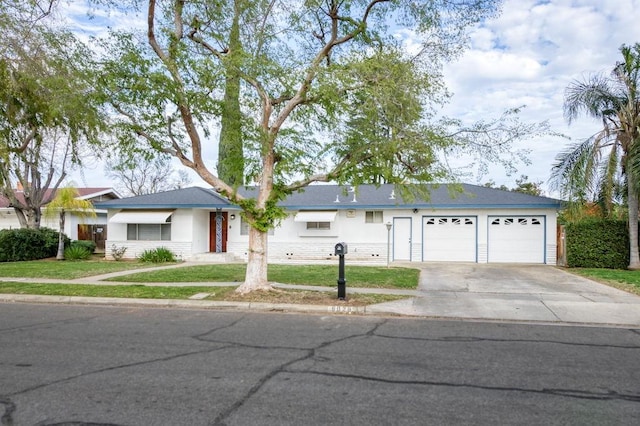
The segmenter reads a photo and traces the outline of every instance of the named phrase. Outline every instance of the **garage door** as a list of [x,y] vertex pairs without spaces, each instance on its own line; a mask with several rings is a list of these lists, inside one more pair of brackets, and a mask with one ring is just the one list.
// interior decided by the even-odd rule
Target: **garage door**
[[423,222],[423,261],[453,261],[476,262],[477,232],[477,218],[472,216],[462,216],[458,217],[424,217]]
[[488,261],[493,262],[516,263],[544,263],[545,225],[543,216],[528,217],[510,216],[508,217],[489,217],[488,242]]

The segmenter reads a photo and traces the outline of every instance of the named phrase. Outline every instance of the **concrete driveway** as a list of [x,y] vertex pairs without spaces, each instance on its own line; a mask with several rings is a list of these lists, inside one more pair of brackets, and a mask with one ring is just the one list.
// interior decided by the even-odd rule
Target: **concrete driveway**
[[419,287],[420,297],[377,305],[371,309],[408,315],[450,318],[520,321],[537,321],[555,323],[570,323],[633,326],[640,326],[640,297],[569,273],[556,267],[545,265],[532,265],[425,263],[420,266],[422,270]]

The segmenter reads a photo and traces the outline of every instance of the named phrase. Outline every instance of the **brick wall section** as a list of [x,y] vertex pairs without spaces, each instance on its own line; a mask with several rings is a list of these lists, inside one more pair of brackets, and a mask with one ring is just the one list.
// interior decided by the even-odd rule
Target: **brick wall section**
[[[269,242],[269,246],[268,257],[270,261],[294,260],[326,260],[337,259],[334,254],[335,248],[335,242],[325,243],[316,242],[311,244],[303,242],[297,243]],[[387,250],[386,244],[364,243],[348,243],[348,251],[347,255],[350,260],[369,261],[376,263],[382,263],[386,262]],[[227,246],[228,252],[232,252],[237,258],[247,260],[248,256],[248,247],[245,243],[229,242]]]

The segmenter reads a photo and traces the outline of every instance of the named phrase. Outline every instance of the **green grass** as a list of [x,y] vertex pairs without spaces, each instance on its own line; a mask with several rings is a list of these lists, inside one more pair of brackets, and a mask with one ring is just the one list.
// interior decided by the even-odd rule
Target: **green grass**
[[96,297],[154,299],[187,299],[191,296],[198,293],[210,293],[211,295],[203,300],[264,302],[281,303],[295,303],[325,305],[345,304],[361,306],[375,303],[379,303],[406,298],[405,296],[372,294],[347,294],[347,301],[337,301],[335,292],[323,292],[288,290],[279,290],[271,292],[258,292],[244,296],[236,295],[234,291],[236,287],[213,287],[191,286],[179,287],[132,285],[94,285],[72,284],[48,284],[13,282],[0,282],[0,293],[11,294]]
[[566,271],[589,278],[635,294],[640,294],[640,271],[636,271],[612,269],[580,268],[571,268]]
[[[244,282],[246,264],[225,264],[223,265],[203,265],[137,273],[109,279],[108,281],[127,282]],[[410,268],[394,268],[359,266],[347,266],[345,268],[345,275],[347,286],[373,288],[389,288],[416,289],[418,284],[419,270]],[[338,267],[331,265],[288,265],[270,264],[268,270],[268,280],[281,283],[323,286],[335,286],[337,281]]]
[[14,282],[0,282],[0,293],[15,294],[28,294],[47,295],[66,296],[142,298],[157,299],[161,298],[170,299],[185,299],[197,293],[205,292],[208,293],[225,294],[235,289],[235,287],[155,287],[140,285],[98,285],[76,284],[49,284]]
[[155,266],[139,262],[123,261],[118,262],[105,260],[69,261],[58,261],[54,259],[18,262],[4,262],[0,263],[0,277],[41,278],[64,279],[72,279],[88,277],[98,275],[125,270],[145,268]]

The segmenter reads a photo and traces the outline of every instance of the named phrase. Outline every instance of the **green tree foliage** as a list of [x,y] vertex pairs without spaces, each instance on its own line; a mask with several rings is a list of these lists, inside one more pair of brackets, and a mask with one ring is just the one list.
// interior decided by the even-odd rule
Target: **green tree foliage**
[[239,69],[241,65],[243,51],[240,36],[240,17],[248,6],[247,0],[233,0],[233,16],[229,36],[229,45],[228,52],[222,64],[225,72],[224,95],[220,117],[220,135],[218,147],[218,158],[217,167],[218,177],[234,188],[244,183],[244,162],[242,126],[242,114],[240,101],[241,87],[241,81]]
[[[431,120],[435,106],[446,99],[441,73],[442,63],[460,53],[466,41],[466,28],[497,12],[499,0],[459,1],[360,0],[284,1],[275,0],[199,2],[161,2],[149,0],[138,11],[147,14],[145,33],[118,32],[102,47],[108,56],[101,85],[119,121],[116,129],[122,146],[133,148],[143,143],[160,152],[172,154],[219,192],[244,208],[243,217],[250,224],[247,278],[239,292],[266,287],[266,231],[285,215],[277,201],[313,182],[371,182],[422,183],[452,175],[443,157],[472,152],[488,162],[510,153],[511,142],[541,129],[520,125],[514,109],[501,118],[464,127],[458,120]],[[224,126],[223,138],[235,139],[241,134],[243,161],[226,151],[217,174],[211,170],[204,153],[211,123]],[[255,199],[244,199],[237,191],[236,174],[242,169],[246,181],[257,186]],[[407,49],[401,35],[409,33],[416,50]],[[225,180],[220,174],[228,165],[232,170]]]
[[483,186],[490,188],[496,188],[501,190],[508,191],[517,192],[530,195],[540,196],[544,194],[542,187],[543,182],[541,181],[533,182],[529,181],[529,177],[525,175],[521,175],[521,176],[515,180],[516,186],[510,189],[506,185],[502,184],[498,188],[493,180],[486,182]]
[[583,80],[573,82],[566,88],[564,109],[566,118],[571,122],[582,114],[601,120],[603,124],[603,129],[585,141],[572,145],[558,156],[552,170],[552,181],[564,198],[578,206],[596,201],[600,204],[606,216],[611,216],[615,211],[616,200],[620,200],[620,188],[626,188],[625,194],[628,210],[630,252],[629,269],[640,269],[640,260],[638,246],[638,177],[640,173],[640,95],[640,44],[631,46],[621,46],[620,51],[624,60],[617,63],[610,75],[594,74]]
[[[35,1],[19,3],[9,1],[1,14],[0,33],[3,43],[0,49],[0,140],[0,192],[11,202],[23,227],[39,228],[42,206],[50,201],[54,191],[62,181],[71,165],[81,163],[83,143],[97,143],[104,122],[94,92],[93,70],[90,65],[92,53],[69,32],[53,26],[47,20],[54,2]],[[23,190],[17,194],[14,186],[18,181]]]

